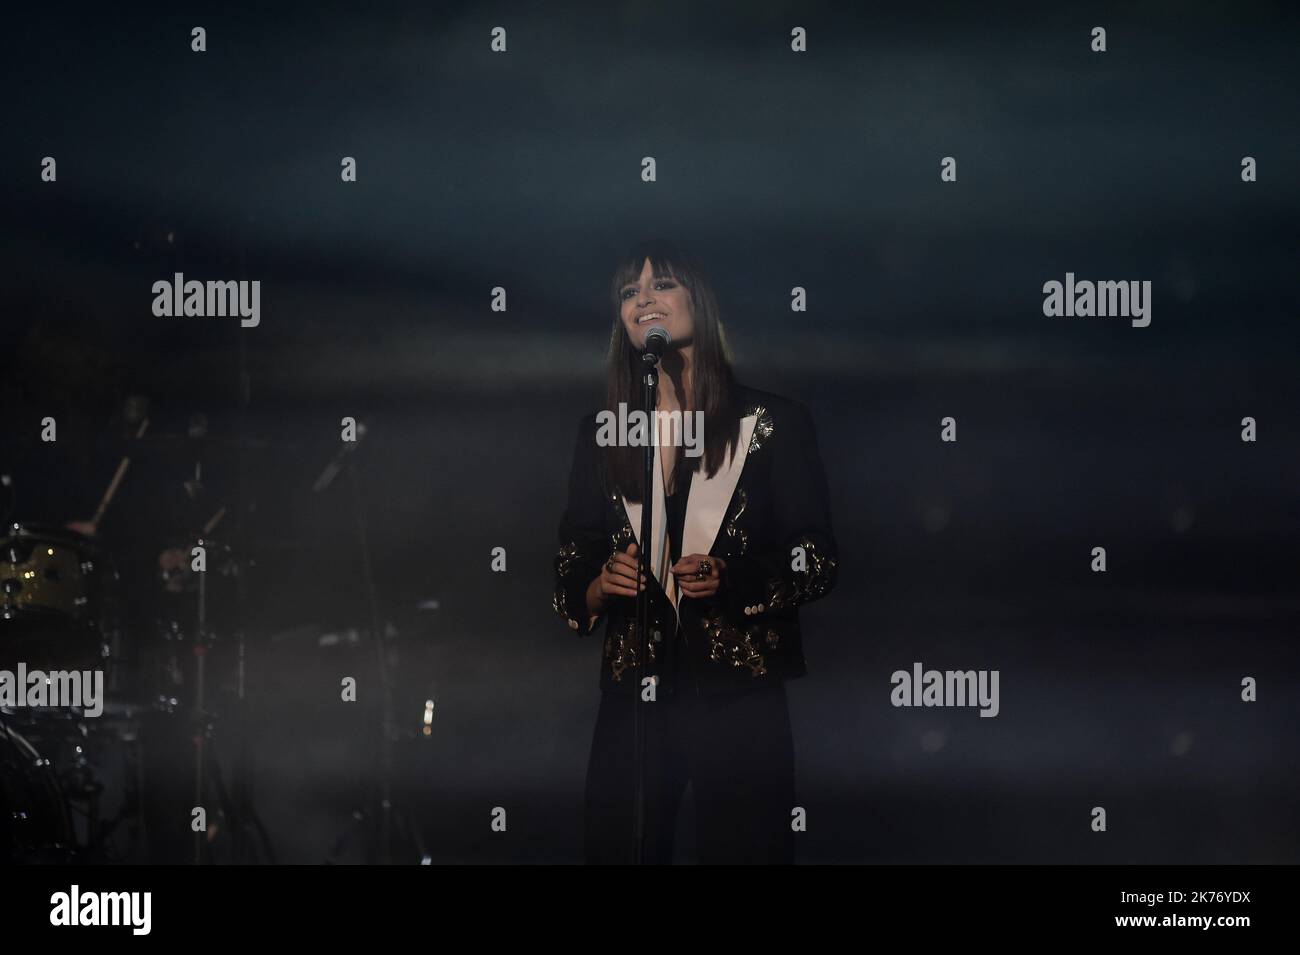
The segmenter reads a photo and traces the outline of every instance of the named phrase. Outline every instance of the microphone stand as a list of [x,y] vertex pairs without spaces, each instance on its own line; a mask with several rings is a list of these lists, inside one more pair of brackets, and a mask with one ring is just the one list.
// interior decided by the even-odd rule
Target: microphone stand
[[[643,679],[648,669],[649,635],[649,609],[651,570],[651,546],[654,472],[658,439],[657,405],[658,357],[648,351],[643,356],[643,405],[646,411],[650,430],[645,450],[640,539],[642,543],[639,553],[639,575],[644,577],[647,586],[637,591],[636,606],[637,659]],[[634,860],[637,865],[643,864],[645,849],[645,766],[646,718],[643,710],[642,689],[638,683],[633,701],[634,713]]]

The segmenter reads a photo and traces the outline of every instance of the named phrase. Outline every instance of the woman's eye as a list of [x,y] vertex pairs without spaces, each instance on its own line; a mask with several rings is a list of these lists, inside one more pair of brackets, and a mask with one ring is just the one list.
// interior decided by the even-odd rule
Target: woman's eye
[[668,281],[664,281],[656,284],[664,288],[670,288],[675,287],[675,283]]
[[622,298],[626,299],[630,297],[634,290],[629,288],[624,290],[622,294]]

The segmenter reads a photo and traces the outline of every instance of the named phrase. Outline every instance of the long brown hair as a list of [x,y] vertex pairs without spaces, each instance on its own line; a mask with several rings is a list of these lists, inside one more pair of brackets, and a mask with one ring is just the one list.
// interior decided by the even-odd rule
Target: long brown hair
[[[640,352],[631,342],[621,319],[621,289],[637,281],[648,258],[655,277],[672,277],[689,291],[693,320],[693,355],[690,409],[703,411],[704,454],[685,461],[694,470],[703,466],[709,478],[715,475],[739,441],[740,422],[736,400],[736,386],[714,286],[699,261],[688,250],[670,240],[644,240],[629,248],[616,264],[609,291],[614,314],[607,360],[607,407],[616,413],[622,401],[630,410],[641,408]],[[631,501],[641,501],[645,448],[618,444],[604,448],[606,484],[618,489]]]

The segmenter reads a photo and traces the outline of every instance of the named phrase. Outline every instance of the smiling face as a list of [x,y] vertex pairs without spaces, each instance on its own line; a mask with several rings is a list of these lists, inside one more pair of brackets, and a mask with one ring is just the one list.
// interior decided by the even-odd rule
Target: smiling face
[[691,341],[694,331],[690,291],[670,275],[655,276],[651,262],[647,257],[638,279],[619,290],[621,319],[631,342],[639,350],[643,349],[648,331],[656,325],[662,326],[669,334],[674,347],[687,344]]

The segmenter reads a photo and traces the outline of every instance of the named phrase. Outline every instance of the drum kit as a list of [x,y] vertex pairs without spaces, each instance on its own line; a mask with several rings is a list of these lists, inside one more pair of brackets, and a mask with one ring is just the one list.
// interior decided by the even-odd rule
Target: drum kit
[[[226,514],[222,507],[193,538],[166,542],[153,577],[152,594],[132,596],[150,609],[151,633],[126,635],[119,563],[97,537],[96,530],[127,471],[131,458],[124,457],[91,522],[65,526],[14,520],[0,528],[0,670],[11,678],[21,662],[28,671],[102,671],[107,691],[94,713],[81,706],[21,706],[0,695],[0,863],[159,862],[150,845],[145,778],[150,725],[170,725],[188,751],[181,782],[184,806],[207,806],[207,831],[194,833],[186,854],[194,862],[212,861],[217,831],[245,848],[226,857],[232,862],[274,855],[252,808],[226,790],[211,748],[219,718],[207,689],[206,658],[216,643],[226,641],[242,666],[241,577],[249,559],[231,542],[210,536]],[[213,624],[213,607],[237,609],[221,618],[221,632]],[[160,436],[157,441],[178,441],[185,436]],[[134,439],[144,442],[145,421]]]
[[[0,707],[0,862],[66,862],[112,854],[111,840],[125,815],[106,820],[103,796],[110,787],[119,794],[119,812],[129,812],[133,795],[128,777],[139,735],[132,708],[118,699],[93,718],[77,707]],[[93,538],[63,527],[15,522],[6,527],[0,546],[0,666],[11,674],[21,663],[44,672],[108,670],[110,686],[118,632],[113,610],[116,575],[111,562]]]
[[[245,474],[249,451],[298,451],[292,444],[209,436],[203,415],[192,416],[187,434],[149,434],[144,399],[129,399],[122,420],[130,422],[124,454],[90,521],[64,524],[24,521],[12,487],[0,516],[0,683],[14,671],[102,673],[105,692],[97,705],[13,705],[0,691],[0,863],[275,862],[275,851],[251,800],[250,708],[246,703],[246,587],[260,556],[304,549],[302,541],[246,534]],[[373,746],[378,765],[338,844],[353,843],[364,829],[371,861],[392,862],[395,837],[428,855],[393,794],[393,743],[401,737],[394,711],[396,659],[377,594],[365,494],[354,442],[345,442],[311,489],[323,493],[344,472],[360,562],[358,575],[378,693]],[[134,454],[146,477],[185,472],[185,481],[164,480],[165,495],[184,489],[182,529],[173,537],[165,529],[135,554],[110,532],[101,537],[99,528],[127,475]],[[230,491],[224,504],[202,481],[204,462],[230,467]],[[152,485],[132,517],[117,521],[117,527],[137,531],[154,524]],[[246,392],[242,390],[238,432],[245,433]],[[207,827],[191,825],[195,807],[203,807]],[[274,639],[259,643],[259,650],[273,651]]]

